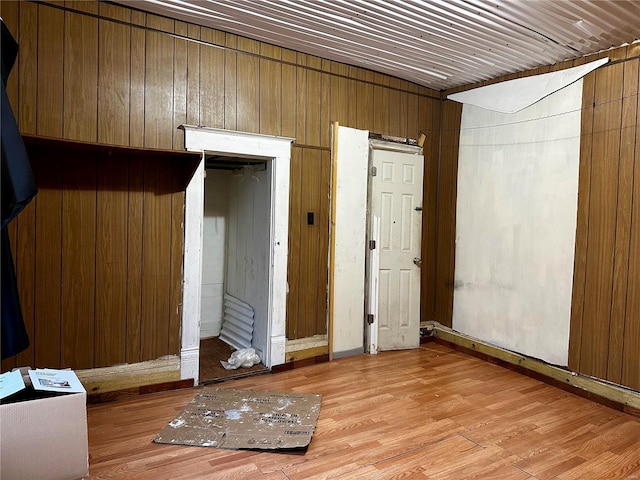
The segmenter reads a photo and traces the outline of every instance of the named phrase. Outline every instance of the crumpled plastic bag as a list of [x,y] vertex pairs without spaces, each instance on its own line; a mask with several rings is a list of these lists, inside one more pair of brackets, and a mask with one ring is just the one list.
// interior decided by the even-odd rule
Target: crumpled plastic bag
[[232,353],[228,361],[221,361],[222,366],[227,370],[231,370],[239,368],[239,367],[248,368],[261,362],[261,360],[259,356],[256,352],[254,348],[246,348],[237,350]]

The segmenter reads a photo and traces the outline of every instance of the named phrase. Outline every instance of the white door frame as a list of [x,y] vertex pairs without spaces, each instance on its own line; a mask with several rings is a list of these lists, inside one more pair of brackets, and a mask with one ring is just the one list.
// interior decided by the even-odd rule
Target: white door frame
[[194,379],[194,383],[198,384],[201,305],[201,292],[205,153],[261,158],[272,161],[271,192],[270,256],[268,334],[263,362],[268,368],[285,363],[285,327],[287,288],[290,163],[292,138],[256,134],[204,127],[183,125],[186,150],[202,152],[202,158],[193,176],[186,187],[182,322],[181,335],[180,370],[181,379]]

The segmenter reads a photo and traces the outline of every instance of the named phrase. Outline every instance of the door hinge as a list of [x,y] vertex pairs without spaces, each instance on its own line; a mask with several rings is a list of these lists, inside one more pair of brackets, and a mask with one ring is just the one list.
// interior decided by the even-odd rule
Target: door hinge
[[370,326],[371,325],[374,323],[374,315],[372,314],[367,314],[367,322]]
[[373,166],[371,168],[371,176],[377,176],[377,167]]
[[374,240],[369,240],[369,250],[375,250],[376,246],[376,241]]

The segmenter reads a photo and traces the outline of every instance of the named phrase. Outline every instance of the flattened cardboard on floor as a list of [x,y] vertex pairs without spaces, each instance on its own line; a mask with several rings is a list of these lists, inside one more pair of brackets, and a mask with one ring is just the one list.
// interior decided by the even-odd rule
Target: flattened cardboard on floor
[[160,443],[212,447],[228,449],[291,449],[307,447],[311,441],[320,411],[321,395],[212,388],[206,388],[193,399],[178,416],[163,429],[153,442]]

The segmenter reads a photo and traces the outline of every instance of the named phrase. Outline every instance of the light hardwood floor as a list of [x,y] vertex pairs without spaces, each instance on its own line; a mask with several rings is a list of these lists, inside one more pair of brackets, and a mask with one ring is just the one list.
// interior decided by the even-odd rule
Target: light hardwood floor
[[640,420],[514,372],[430,342],[415,350],[352,357],[278,373],[240,379],[216,385],[220,387],[323,394],[322,406],[316,432],[306,453],[257,452],[154,444],[151,440],[197,394],[198,388],[150,395],[129,400],[88,407],[90,468],[90,479],[274,479],[283,480],[332,478],[345,479],[589,479],[640,479]]

